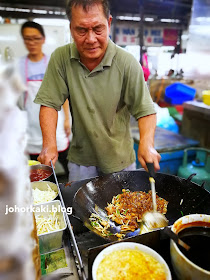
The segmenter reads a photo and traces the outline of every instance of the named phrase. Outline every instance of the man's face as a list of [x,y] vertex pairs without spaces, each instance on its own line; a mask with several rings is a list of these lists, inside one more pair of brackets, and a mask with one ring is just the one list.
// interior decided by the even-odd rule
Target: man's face
[[85,64],[88,63],[94,63],[99,64],[101,61],[106,51],[107,45],[108,45],[109,35],[112,17],[110,16],[108,21],[103,12],[102,4],[96,4],[89,7],[87,11],[84,10],[82,6],[78,5],[72,8],[72,18],[70,26],[72,36],[79,52],[81,61]]
[[35,28],[26,27],[23,31],[23,39],[26,47],[30,54],[35,55],[40,54],[42,51],[42,45],[44,44],[45,40],[45,39],[40,32],[40,31]]

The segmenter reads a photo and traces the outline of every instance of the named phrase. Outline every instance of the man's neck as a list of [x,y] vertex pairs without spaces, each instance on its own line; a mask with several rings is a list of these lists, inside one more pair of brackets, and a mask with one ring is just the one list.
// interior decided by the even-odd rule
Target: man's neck
[[83,59],[81,58],[80,60],[82,63],[83,64],[88,68],[90,72],[97,67],[100,63],[102,59],[98,60],[93,60],[95,61]]
[[41,60],[42,60],[42,59],[44,55],[45,54],[42,53],[34,55],[32,54],[28,54],[29,61],[30,60],[33,62],[37,62]]

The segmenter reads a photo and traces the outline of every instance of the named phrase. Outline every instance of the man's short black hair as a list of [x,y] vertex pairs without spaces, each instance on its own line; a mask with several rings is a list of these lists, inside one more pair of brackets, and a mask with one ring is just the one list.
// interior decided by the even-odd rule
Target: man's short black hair
[[21,28],[21,33],[23,37],[23,32],[25,28],[34,28],[38,30],[42,35],[44,37],[45,37],[45,33],[43,27],[39,24],[35,22],[31,21],[28,21],[24,23]]
[[74,7],[80,5],[82,6],[85,11],[87,11],[89,7],[96,4],[100,4],[102,5],[104,14],[108,21],[110,14],[110,10],[109,1],[107,0],[67,0],[66,11],[67,16],[70,22],[72,18],[72,7]]

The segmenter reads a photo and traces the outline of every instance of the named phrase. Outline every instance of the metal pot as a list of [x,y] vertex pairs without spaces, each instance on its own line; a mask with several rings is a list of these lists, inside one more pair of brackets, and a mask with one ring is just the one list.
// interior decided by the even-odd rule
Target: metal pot
[[[37,164],[39,165],[31,165],[30,168],[30,174],[31,172],[32,171],[37,170],[41,170],[46,171],[50,174],[44,177],[44,178],[39,180],[35,180],[34,182],[47,181],[53,181],[53,171],[51,166],[46,165],[42,164]],[[30,175],[31,177],[31,174]]]
[[[195,264],[186,257],[180,250],[176,244],[172,239],[170,242],[170,248],[171,262],[174,270],[178,279],[181,280],[187,279],[194,280],[202,279],[203,280],[209,280],[210,278],[210,271],[208,271],[202,268]],[[209,226],[210,227],[210,215],[198,214],[191,214],[193,215],[188,215],[183,217],[179,219],[173,224],[172,229],[174,232],[178,234],[183,228],[187,228],[192,227],[192,224],[196,222],[206,222]]]

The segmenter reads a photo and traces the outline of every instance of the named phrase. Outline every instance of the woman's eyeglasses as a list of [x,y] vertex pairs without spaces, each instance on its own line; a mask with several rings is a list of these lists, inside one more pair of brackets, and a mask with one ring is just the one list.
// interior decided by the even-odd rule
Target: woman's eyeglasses
[[43,39],[43,37],[24,37],[23,39],[25,43],[31,43],[32,42],[37,44],[41,42]]

